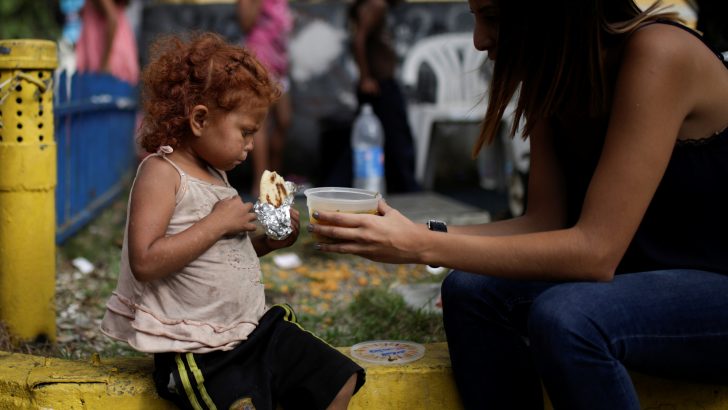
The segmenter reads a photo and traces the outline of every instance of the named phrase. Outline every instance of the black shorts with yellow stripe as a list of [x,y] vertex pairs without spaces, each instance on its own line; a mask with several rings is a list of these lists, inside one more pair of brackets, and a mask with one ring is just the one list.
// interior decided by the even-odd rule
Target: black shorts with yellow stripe
[[154,381],[159,394],[184,409],[216,409],[275,410],[279,405],[284,409],[325,409],[352,375],[357,374],[356,392],[364,384],[365,372],[362,368],[342,353],[303,328],[298,324],[293,310],[287,305],[275,305],[266,312],[249,338],[229,351],[217,351],[203,354],[183,353],[167,353],[155,354]]

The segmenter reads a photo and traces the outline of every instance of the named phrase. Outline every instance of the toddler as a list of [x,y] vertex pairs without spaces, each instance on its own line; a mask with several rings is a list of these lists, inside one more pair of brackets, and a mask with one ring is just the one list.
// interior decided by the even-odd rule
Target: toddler
[[141,162],[131,191],[118,285],[107,304],[107,310],[101,326],[102,332],[143,352],[154,353],[154,380],[158,393],[183,408],[313,409],[344,409],[364,381],[364,370],[337,350],[303,329],[296,321],[295,313],[286,305],[266,306],[258,257],[293,244],[299,233],[299,212],[291,210],[292,235],[283,240],[272,240],[263,234],[257,236],[252,203],[244,203],[227,179],[226,173],[244,161],[253,147],[253,137],[261,127],[271,105],[281,93],[263,66],[243,48],[229,44],[216,34],[200,33],[187,40],[172,36],[156,41],[150,62],[143,73],[144,118],[139,136],[141,147],[152,154]]

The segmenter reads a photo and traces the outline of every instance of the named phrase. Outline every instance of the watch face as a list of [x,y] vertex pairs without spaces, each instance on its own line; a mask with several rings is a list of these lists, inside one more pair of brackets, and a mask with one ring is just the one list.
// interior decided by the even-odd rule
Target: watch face
[[431,220],[429,221],[428,222],[428,228],[433,231],[442,232],[447,232],[447,226],[445,222],[436,220]]

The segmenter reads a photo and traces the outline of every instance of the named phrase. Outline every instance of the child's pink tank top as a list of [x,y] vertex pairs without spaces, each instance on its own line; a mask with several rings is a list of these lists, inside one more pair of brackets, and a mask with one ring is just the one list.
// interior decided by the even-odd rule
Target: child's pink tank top
[[[216,350],[230,350],[253,331],[266,310],[264,292],[258,258],[247,233],[220,240],[197,259],[178,272],[152,282],[139,282],[134,277],[129,266],[127,234],[124,239],[118,284],[107,304],[107,310],[101,325],[101,331],[110,337],[127,342],[135,349],[145,352],[188,352],[203,353]],[[218,186],[187,175],[167,158],[161,155],[177,169],[181,178],[174,211],[166,233],[171,236],[183,231],[210,213],[214,205],[220,200],[237,195],[237,191],[229,185],[224,172],[219,171],[227,186]],[[144,161],[160,155],[149,155]]]

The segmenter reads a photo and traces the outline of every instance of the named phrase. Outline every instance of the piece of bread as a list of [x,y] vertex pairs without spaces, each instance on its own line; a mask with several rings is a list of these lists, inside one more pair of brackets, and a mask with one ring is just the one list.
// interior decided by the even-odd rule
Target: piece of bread
[[265,170],[260,181],[259,196],[259,201],[262,203],[268,203],[277,208],[281,206],[284,200],[289,194],[288,189],[287,191],[285,180],[274,171]]

